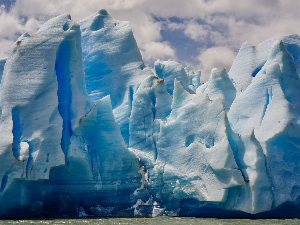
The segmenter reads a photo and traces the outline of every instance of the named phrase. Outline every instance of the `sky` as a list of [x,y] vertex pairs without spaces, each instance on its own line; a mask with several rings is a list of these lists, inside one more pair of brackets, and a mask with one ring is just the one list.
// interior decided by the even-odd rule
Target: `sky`
[[193,70],[202,70],[201,82],[205,82],[209,77],[211,69],[215,67],[224,67],[228,72],[242,44],[247,41],[252,45],[256,45],[269,38],[281,35],[300,34],[300,0],[295,0],[0,0],[0,58],[6,58],[11,46],[23,32],[27,32],[32,36],[44,22],[51,18],[64,13],[71,14],[72,20],[77,22],[101,9],[106,9],[115,20],[129,21],[146,65],[153,67],[153,63],[158,59],[165,60],[176,60],[184,66],[188,66]]

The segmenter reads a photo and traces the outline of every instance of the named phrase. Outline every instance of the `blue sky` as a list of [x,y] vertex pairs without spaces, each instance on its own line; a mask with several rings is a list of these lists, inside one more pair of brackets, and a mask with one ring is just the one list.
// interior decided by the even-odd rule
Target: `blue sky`
[[37,31],[42,24],[50,18],[63,13],[69,13],[74,21],[78,21],[103,8],[107,10],[114,19],[129,21],[145,62],[148,66],[153,66],[154,61],[158,59],[167,60],[175,60],[192,69],[202,71],[202,82],[206,81],[212,68],[217,67],[225,67],[228,71],[241,45],[246,41],[253,45],[257,45],[264,40],[275,36],[293,34],[300,34],[300,1],[294,0],[90,0],[86,1],[78,0],[0,0],[0,58],[7,57],[10,47],[20,34],[27,32],[32,35]]

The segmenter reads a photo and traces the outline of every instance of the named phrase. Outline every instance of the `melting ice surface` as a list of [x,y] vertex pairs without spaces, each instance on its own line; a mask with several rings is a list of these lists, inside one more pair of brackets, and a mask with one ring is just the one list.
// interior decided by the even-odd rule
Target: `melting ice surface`
[[213,68],[208,82],[200,84],[201,71],[193,72],[176,62],[156,60],[153,70],[145,66],[128,22],[116,21],[104,9],[75,24],[69,15],[62,15],[47,21],[35,35],[23,34],[12,47],[7,59],[0,60],[0,177],[0,218],[39,217],[133,216],[164,216],[247,217],[300,217],[300,81],[297,73],[300,69],[300,37],[293,35],[272,38],[255,47],[247,43],[242,46],[229,72],[222,68]]

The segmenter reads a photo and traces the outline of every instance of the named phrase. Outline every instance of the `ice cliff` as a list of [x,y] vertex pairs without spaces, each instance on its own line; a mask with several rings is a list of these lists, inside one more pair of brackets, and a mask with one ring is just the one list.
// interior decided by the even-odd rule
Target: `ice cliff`
[[208,82],[200,84],[201,71],[192,71],[176,62],[156,60],[153,70],[145,66],[128,22],[116,21],[103,9],[76,24],[69,15],[62,15],[48,21],[34,35],[24,34],[14,43],[7,59],[0,59],[0,218],[28,217],[137,216],[198,216],[221,217],[300,217],[300,82],[298,74],[300,70],[300,37],[293,35],[272,38],[255,47],[246,42],[241,48],[229,72],[222,68],[213,68]]

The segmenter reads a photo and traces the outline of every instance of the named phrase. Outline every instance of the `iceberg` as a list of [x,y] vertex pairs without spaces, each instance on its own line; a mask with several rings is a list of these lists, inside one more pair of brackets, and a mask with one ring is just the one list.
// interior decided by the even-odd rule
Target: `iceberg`
[[77,23],[72,21],[70,15],[64,14],[49,20],[33,35],[25,33],[13,44],[7,59],[0,60],[0,218],[119,216],[184,216],[265,218],[276,217],[300,217],[300,99],[300,80],[299,37],[295,35],[276,37],[268,40],[255,47],[247,43],[243,44],[229,72],[222,68],[213,68],[208,81],[204,85],[200,83],[201,71],[193,71],[174,61],[156,60],[153,69],[145,66],[128,22],[115,20],[103,9]]

